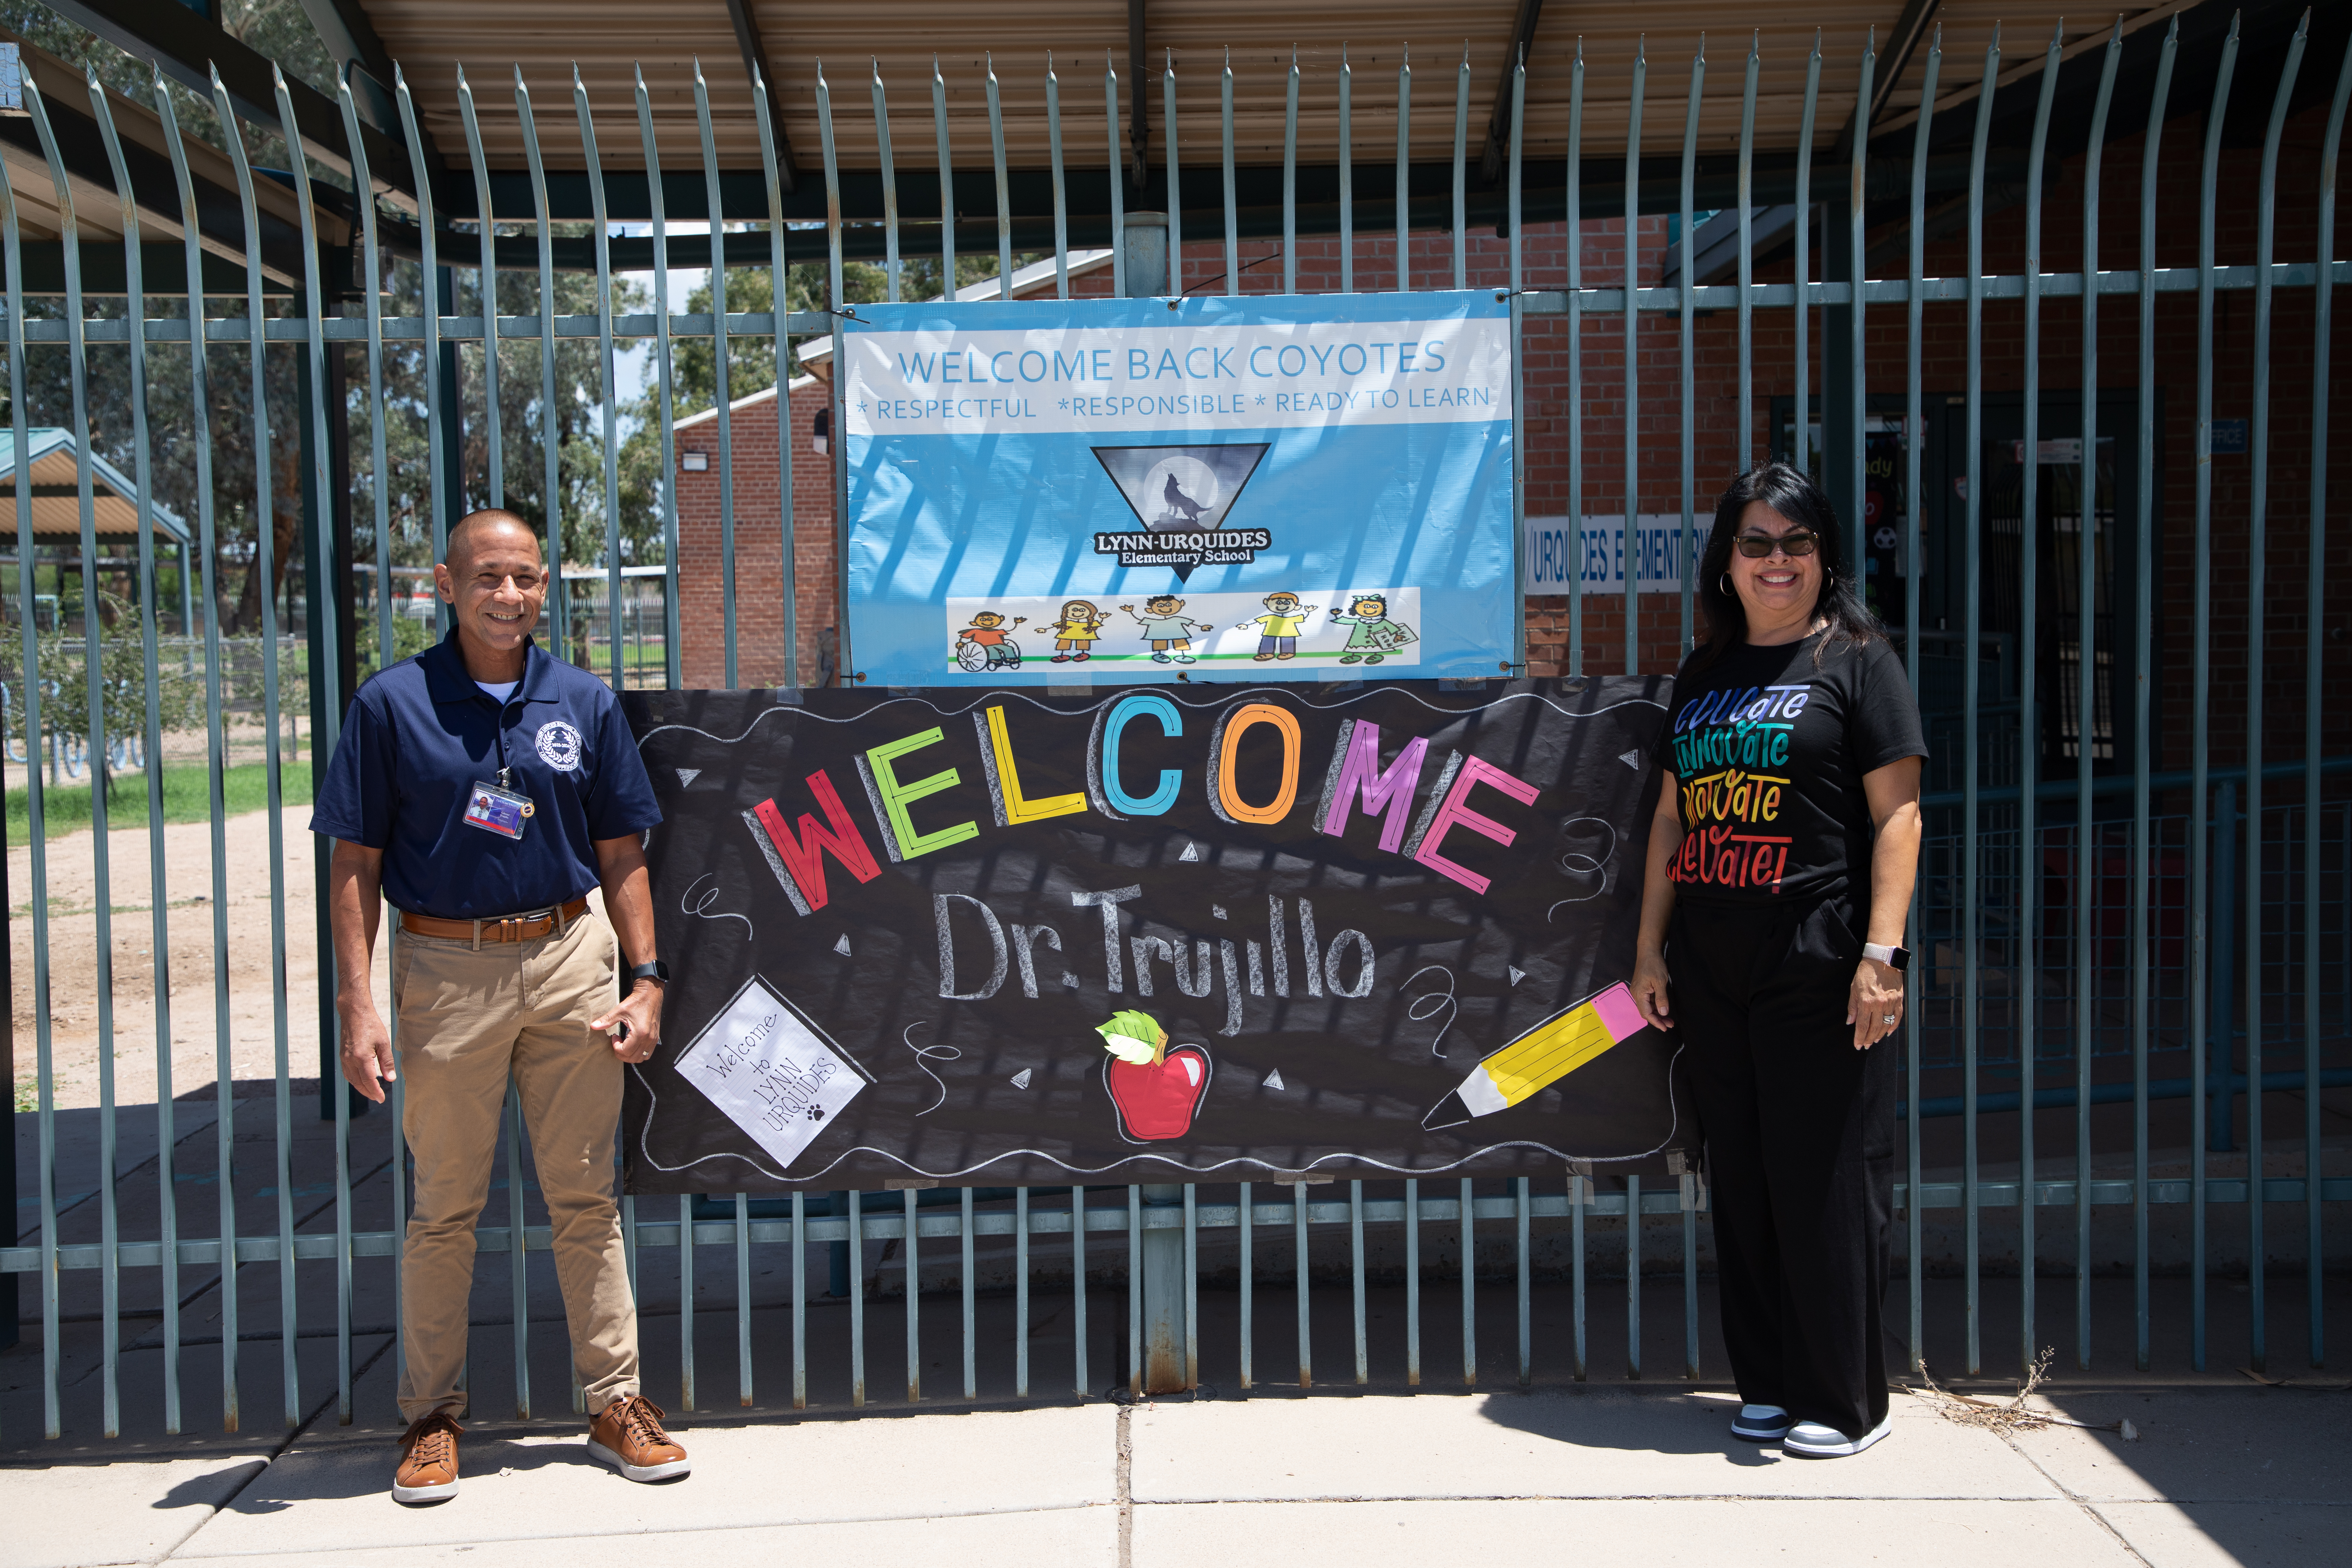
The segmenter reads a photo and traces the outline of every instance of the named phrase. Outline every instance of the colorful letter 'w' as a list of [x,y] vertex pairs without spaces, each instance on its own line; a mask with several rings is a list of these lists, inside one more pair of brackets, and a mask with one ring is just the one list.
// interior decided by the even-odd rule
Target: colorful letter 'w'
[[805,813],[799,817],[797,836],[772,799],[761,801],[752,811],[742,814],[771,868],[799,913],[805,916],[829,902],[822,855],[828,851],[863,884],[879,875],[879,868],[824,771],[811,773],[806,781],[831,824],[828,828]]

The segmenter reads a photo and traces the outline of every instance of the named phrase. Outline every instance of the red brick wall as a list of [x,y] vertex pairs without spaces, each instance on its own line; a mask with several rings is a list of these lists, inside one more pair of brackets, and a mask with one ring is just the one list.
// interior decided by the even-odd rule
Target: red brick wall
[[[1588,317],[1583,328],[1580,399],[1569,383],[1569,325],[1558,318],[1528,321],[1523,345],[1526,503],[1531,515],[1678,511],[1683,504],[1680,322],[1671,314],[1644,314],[1637,341],[1640,481],[1629,510],[1623,460],[1623,318]],[[2314,300],[2309,289],[2277,290],[2271,331],[2271,432],[2263,605],[2265,758],[2302,754],[2307,582],[2352,567],[2352,542],[2336,535],[2315,563],[2308,548]],[[2154,314],[2155,381],[2162,388],[2159,766],[2187,765],[2194,574],[2196,308],[2193,293],[2159,295]],[[2223,457],[2212,463],[2212,705],[2216,765],[2243,758],[2252,459]],[[1706,312],[1696,321],[1692,503],[1705,527],[1715,493],[1743,463],[1737,421],[1738,315]],[[797,514],[802,535],[803,674],[814,671],[813,627],[835,624],[829,502],[805,447],[804,393],[795,399]],[[682,476],[682,518],[708,519],[682,540],[688,594],[687,671],[716,670],[716,473]],[[2184,120],[2167,128],[2161,146],[2155,262],[2161,267],[2194,266],[2202,124]],[[2324,110],[2289,124],[2280,158],[2275,257],[2306,262],[2315,254],[2315,191]],[[2221,293],[2215,309],[2215,417],[2252,417],[2255,300],[2249,290]],[[2112,143],[2104,158],[2099,266],[2106,271],[2137,267],[2141,146],[2137,139]],[[1923,309],[1920,384],[1931,421],[1966,387],[1966,307],[1939,301]],[[1795,393],[1794,321],[1787,310],[1755,312],[1752,450],[1764,447],[1771,397]],[[2223,266],[2253,260],[2258,149],[2223,153],[2217,255]],[[2077,392],[2081,379],[2081,301],[2045,300],[2038,351],[2043,394]],[[2107,295],[2099,301],[2099,385],[2111,391],[2138,384],[2138,308],[2135,296]],[[2053,172],[2044,209],[2044,271],[2081,266],[2081,159]],[[1910,351],[1906,308],[1874,304],[1865,315],[1866,385],[1885,394],[1905,388]],[[2016,300],[1985,304],[1981,370],[1988,393],[2023,386],[2023,304]],[[738,422],[738,520],[773,516],[772,491],[772,417]],[[1612,592],[1585,597],[1584,669],[1598,673],[1623,668],[1622,596]],[[1530,667],[1538,675],[1566,671],[1569,610],[1563,598],[1532,598],[1527,606]],[[1675,595],[1644,595],[1639,640],[1643,670],[1673,668],[1681,628]],[[1565,225],[1533,226],[1524,237],[1523,284],[1538,289],[1566,287]],[[1584,285],[1618,287],[1625,270],[1622,220],[1582,225]],[[2023,270],[2026,215],[2015,206],[1987,219],[1983,266],[1991,274]],[[1226,269],[1222,238],[1189,238],[1183,251],[1187,291],[1222,292]],[[1452,237],[1429,233],[1411,238],[1413,286],[1451,287]],[[1466,244],[1466,276],[1473,288],[1508,284],[1508,242],[1481,232]],[[1299,289],[1328,292],[1339,283],[1337,238],[1299,241]],[[1240,246],[1244,292],[1281,289],[1280,244],[1268,238]],[[1360,235],[1355,271],[1359,289],[1393,288],[1395,240]],[[744,603],[773,606],[775,553],[738,544]],[[2352,303],[2338,311],[2330,397],[2340,425],[2352,406],[2352,345],[2343,326]],[[1664,252],[1666,221],[1653,217],[1636,228],[1638,280],[1656,283]],[[1964,276],[1968,263],[1964,232],[1926,247],[1925,276]],[[1585,438],[1581,497],[1569,485],[1568,429],[1580,416]],[[2327,713],[2324,747],[2332,753],[2352,749],[2352,711]],[[1901,247],[1870,264],[1874,277],[1905,275],[1908,252]],[[1821,391],[1822,320],[1816,313],[1809,344],[1812,392]],[[2342,644],[2347,611],[2337,595],[2323,632]],[[1074,293],[1108,293],[1108,269],[1075,280]],[[766,679],[746,636],[742,679]],[[2347,207],[2336,254],[2352,256],[2352,209]],[[1786,258],[1758,281],[1790,280]],[[2352,483],[2346,458],[2334,482]]]
[[[827,389],[819,382],[791,392],[792,455],[798,671],[784,668],[781,569],[782,511],[778,502],[777,419],[772,400],[735,410],[730,427],[734,500],[738,688],[792,685],[816,680],[820,637],[840,623],[830,459],[811,450],[808,439],[815,412],[825,405]],[[708,419],[677,431],[677,450],[708,452],[710,468],[678,474],[681,673],[688,689],[725,688],[724,574],[717,423]]]

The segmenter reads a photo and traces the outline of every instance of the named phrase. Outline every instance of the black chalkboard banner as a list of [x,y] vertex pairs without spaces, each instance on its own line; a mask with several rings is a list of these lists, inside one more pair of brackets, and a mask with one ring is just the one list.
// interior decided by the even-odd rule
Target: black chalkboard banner
[[1641,1026],[1628,994],[1664,681],[1615,678],[1540,681],[1129,689],[1079,695],[961,689],[632,692],[623,700],[667,818],[647,840],[661,950],[672,968],[660,1052],[629,1077],[624,1122],[626,1190],[636,1194],[835,1189],[914,1177],[975,1184],[1564,1173],[1565,1160],[1645,1173],[1696,1139],[1670,1089],[1675,1039]]

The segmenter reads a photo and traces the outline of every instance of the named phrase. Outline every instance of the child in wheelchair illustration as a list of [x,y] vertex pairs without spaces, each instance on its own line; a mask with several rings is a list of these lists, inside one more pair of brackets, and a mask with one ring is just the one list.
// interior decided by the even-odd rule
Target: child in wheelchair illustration
[[[1003,615],[996,612],[981,612],[973,616],[971,626],[960,632],[954,650],[955,662],[965,672],[981,673],[1003,669],[1018,669],[1023,659],[1019,645],[1012,640]],[[1027,617],[1013,617],[1011,626],[1023,625]]]

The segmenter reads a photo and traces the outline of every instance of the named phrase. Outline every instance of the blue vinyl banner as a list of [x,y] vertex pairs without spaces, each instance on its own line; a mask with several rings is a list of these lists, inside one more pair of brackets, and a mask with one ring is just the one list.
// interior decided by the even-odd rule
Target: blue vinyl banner
[[1400,294],[864,305],[846,327],[843,392],[848,486],[849,667],[875,684],[942,686],[1112,681],[1496,676],[1514,647],[1513,380],[1509,307],[1486,291]]

